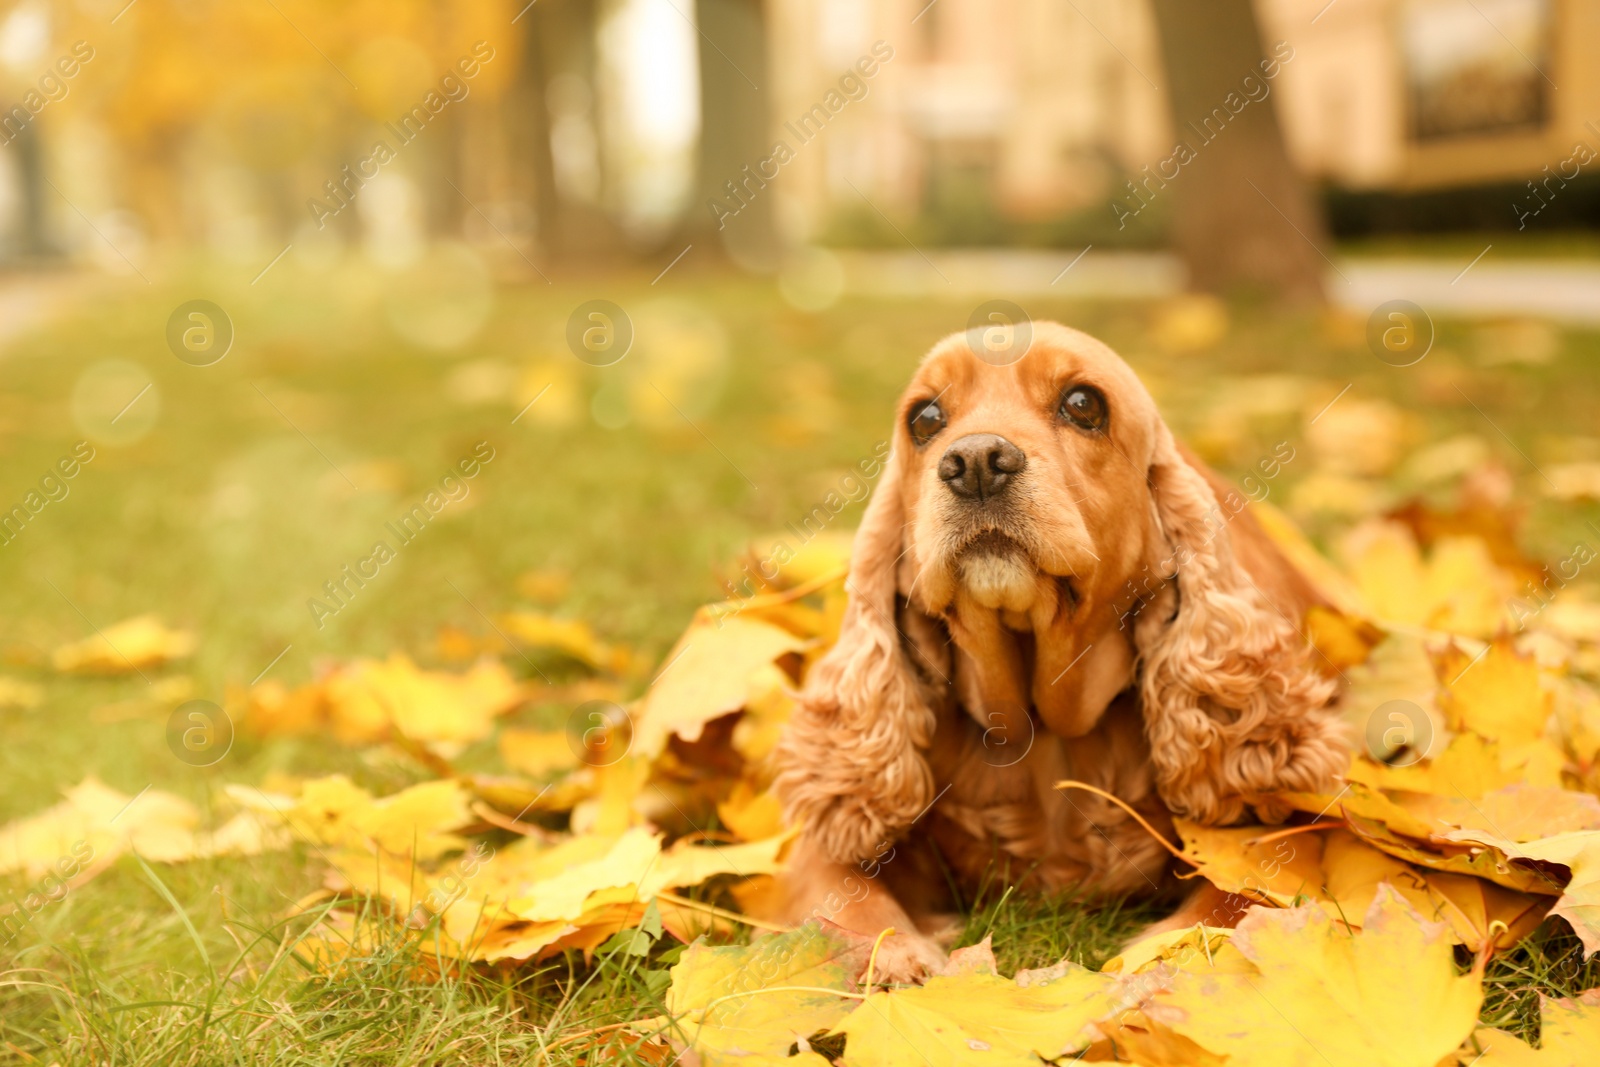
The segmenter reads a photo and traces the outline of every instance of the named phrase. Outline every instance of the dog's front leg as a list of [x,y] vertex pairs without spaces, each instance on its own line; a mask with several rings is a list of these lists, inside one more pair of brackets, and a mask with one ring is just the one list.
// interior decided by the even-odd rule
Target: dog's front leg
[[[886,843],[876,857],[853,864],[843,864],[829,858],[804,837],[797,842],[784,871],[778,878],[773,906],[760,908],[773,920],[794,926],[814,919],[832,923],[868,941],[875,941],[884,930],[892,928],[895,932],[881,941],[873,970],[874,983],[914,983],[942,970],[947,958],[936,943],[918,931],[918,925],[880,876],[885,865],[893,862],[895,845]],[[865,972],[867,956],[862,956],[861,970]]]

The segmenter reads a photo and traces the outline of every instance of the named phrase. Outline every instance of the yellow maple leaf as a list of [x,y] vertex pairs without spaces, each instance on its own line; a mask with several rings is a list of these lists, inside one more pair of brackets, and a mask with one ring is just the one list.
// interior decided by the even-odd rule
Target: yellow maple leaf
[[519,894],[508,902],[507,908],[519,918],[530,921],[569,920],[583,913],[591,895],[605,889],[631,889],[635,896],[646,896],[637,889],[661,860],[661,845],[659,836],[641,828],[632,828],[614,838],[606,851],[590,860],[572,864],[560,872],[523,886]]
[[18,872],[32,879],[51,876],[79,879],[97,872],[130,848],[148,860],[170,863],[217,855],[251,855],[285,846],[286,835],[247,813],[235,816],[214,830],[203,830],[198,809],[184,798],[153,788],[134,795],[123,794],[91,776],[64,791],[64,800],[48,809],[0,827],[0,874]]
[[421,670],[405,655],[396,653],[384,661],[360,660],[334,673],[321,684],[334,733],[342,740],[355,741],[382,739],[392,728],[411,740],[453,748],[487,737],[495,717],[512,708],[521,698],[521,688],[501,663],[485,659],[462,674]]
[[773,790],[763,790],[746,779],[740,779],[727,798],[717,804],[718,816],[723,825],[743,840],[750,841],[780,835],[784,830],[781,804]]
[[292,689],[275,679],[269,679],[246,690],[231,688],[229,707],[242,706],[239,727],[261,737],[306,735],[327,729],[328,719],[321,684],[303,685]]
[[1560,886],[1562,873],[1568,874],[1564,888],[1558,888],[1560,895],[1550,912],[1568,921],[1583,943],[1586,956],[1600,951],[1600,830],[1586,830],[1559,834],[1533,842],[1516,842],[1485,832],[1463,829],[1442,836],[1450,840],[1484,848],[1516,861],[1515,867],[1531,869]]
[[646,698],[635,733],[637,750],[650,759],[661,753],[669,736],[676,735],[687,741],[697,740],[708,721],[743,708],[752,695],[752,678],[780,656],[803,648],[807,642],[777,625],[742,615],[716,617],[702,609],[672,650]]
[[1374,788],[1474,798],[1521,781],[1517,769],[1508,769],[1503,763],[1498,744],[1468,732],[1458,734],[1443,748],[1423,761],[1403,766],[1390,766],[1361,756],[1354,761],[1347,778]]
[[1384,638],[1384,632],[1365,621],[1319,605],[1313,605],[1306,614],[1305,623],[1306,638],[1319,654],[1314,666],[1330,676],[1366,662],[1372,651]]
[[1509,603],[1516,589],[1515,583],[1509,574],[1496,565],[1486,544],[1477,536],[1441,537],[1433,546],[1428,565],[1427,596],[1433,606],[1428,625],[1446,632],[1468,634],[1488,638],[1511,623]]
[[1057,977],[1023,983],[992,974],[977,973],[933,977],[924,986],[873,993],[832,1031],[848,1035],[841,1063],[847,1067],[924,1067],[929,1064],[1036,1067],[1041,1058],[1051,1060],[1085,1049],[1098,1035],[1091,1025],[1113,1013],[1120,1005],[1117,978],[1068,964]]
[[779,565],[778,583],[786,588],[825,581],[835,577],[842,578],[849,565],[855,534],[855,530],[826,530],[799,546],[791,556]]
[[[1365,817],[1350,809],[1345,809],[1346,823],[1350,830],[1370,845],[1408,863],[1433,870],[1474,876],[1520,892],[1553,895],[1560,892],[1563,880],[1543,869],[1512,864],[1508,856],[1498,848],[1477,843],[1451,843],[1447,835],[1436,835],[1427,844],[1395,832],[1383,820]],[[1478,831],[1454,831],[1474,835]]]
[[[1321,881],[1303,894],[1319,903],[1329,917],[1356,930],[1384,885],[1399,895],[1422,915],[1448,922],[1454,940],[1477,952],[1487,939],[1500,947],[1511,947],[1533,929],[1551,905],[1551,898],[1508,889],[1476,877],[1418,869],[1382,851],[1348,831],[1334,830],[1319,834],[1323,844],[1320,855]],[[1305,840],[1300,834],[1289,843],[1297,849]]]
[[1420,550],[1408,529],[1398,522],[1365,523],[1348,534],[1342,547],[1348,570],[1370,615],[1378,620],[1415,626],[1426,624],[1432,610],[1427,594],[1427,578]]
[[689,946],[671,970],[672,983],[665,997],[674,1039],[693,1049],[708,1066],[750,1063],[749,1057],[783,1057],[791,1045],[833,1025],[849,1014],[850,947],[812,922],[796,930],[762,939],[749,946],[711,946],[699,941]]
[[1323,878],[1315,898],[1324,902],[1324,911],[1332,918],[1353,926],[1360,923],[1377,897],[1380,886],[1388,886],[1421,913],[1431,915],[1435,909],[1435,902],[1427,891],[1425,880],[1421,873],[1345,831],[1335,830],[1326,833],[1322,858]]
[[1474,1028],[1483,993],[1478,973],[1456,974],[1451,940],[1443,924],[1427,923],[1395,893],[1381,889],[1355,935],[1314,906],[1283,910],[1252,908],[1234,933],[1230,944],[1254,966],[1255,974],[1197,968],[1178,972],[1145,1010],[1152,1018],[1227,1060],[1230,1067],[1325,1067],[1330,1064],[1370,1067],[1432,1067],[1457,1049]]
[[1541,672],[1535,658],[1517,653],[1509,637],[1500,637],[1476,658],[1452,644],[1434,658],[1441,686],[1440,703],[1452,729],[1469,730],[1483,738],[1511,746],[1526,745],[1541,740],[1553,709],[1553,696],[1543,683]]
[[569,823],[574,833],[616,834],[645,821],[640,803],[650,797],[642,792],[651,772],[651,765],[647,760],[632,756],[588,769],[594,787],[591,794],[573,806]]
[[152,613],[124,620],[106,628],[88,638],[59,647],[52,653],[52,664],[58,672],[84,674],[116,674],[133,673],[141,669],[161,666],[172,661],[190,657],[197,646],[197,639],[191,632],[169,629]]
[[1284,906],[1317,896],[1324,879],[1321,863],[1323,844],[1318,835],[1308,834],[1289,839],[1252,843],[1264,833],[1262,827],[1208,827],[1179,818],[1172,820],[1183,842],[1185,859],[1219,889]]
[[786,673],[772,663],[757,669],[751,676],[749,694],[745,704],[745,713],[734,726],[731,744],[750,763],[759,763],[767,758],[775,749],[783,729],[791,716],[794,705],[793,685]]
[[1479,1063],[1487,1067],[1580,1067],[1593,1061],[1596,1049],[1600,1049],[1600,990],[1590,990],[1575,998],[1561,999],[1541,997],[1540,1048],[1536,1050],[1514,1035],[1495,1029],[1479,1029],[1458,1054],[1458,1063],[1466,1067]]
[[1106,973],[1131,974],[1147,972],[1163,964],[1178,966],[1197,956],[1212,959],[1233,933],[1232,929],[1208,926],[1203,924],[1169,931],[1142,938],[1129,945],[1118,955],[1107,961],[1100,969]]
[[44,695],[43,690],[40,686],[9,677],[0,676],[0,709],[30,709],[36,707],[42,702]]
[[[1372,649],[1365,661],[1344,671],[1349,687],[1339,704],[1351,729],[1351,736],[1364,740],[1367,753],[1379,759],[1391,759],[1403,745],[1423,750],[1422,754],[1437,748],[1439,743],[1424,735],[1443,733],[1444,719],[1435,706],[1438,683],[1425,639],[1413,633],[1392,633]],[[1400,718],[1387,717],[1373,729],[1378,710],[1391,701],[1406,701],[1415,708],[1404,708]]]
[[678,842],[662,853],[660,864],[643,881],[650,895],[664,889],[697,885],[714,876],[723,874],[750,875],[774,874],[779,868],[778,858],[794,833],[790,832],[759,840],[736,844],[699,843],[686,840]]
[[1482,952],[1487,944],[1498,950],[1510,950],[1537,928],[1553,905],[1552,897],[1519,892],[1476,877],[1429,870],[1424,876],[1429,895],[1435,902],[1433,915],[1448,922],[1457,941],[1475,954]]
[[540,779],[555,771],[567,771],[575,768],[580,762],[571,739],[565,731],[551,731],[522,728],[509,728],[502,731],[497,741],[502,760],[514,770]]
[[[1507,948],[1531,931],[1549,907],[1550,899],[1484,882],[1475,877],[1417,869],[1351,832],[1335,829],[1248,845],[1260,828],[1211,829],[1196,833],[1186,825],[1179,826],[1200,873],[1220,889],[1283,905],[1300,900],[1317,902],[1330,918],[1356,929],[1384,885],[1422,914],[1447,921],[1455,940],[1477,951],[1487,938]],[[1448,831],[1451,824],[1414,815],[1384,796],[1357,789],[1353,798],[1347,793],[1337,808],[1322,798],[1296,798],[1308,810],[1342,810],[1345,801],[1383,826],[1398,822],[1405,829],[1424,834]],[[1160,959],[1190,958],[1195,931],[1190,930],[1133,946],[1114,962],[1131,972]]]
[[610,645],[600,640],[588,624],[580,620],[564,619],[537,612],[519,611],[500,615],[499,624],[518,647],[554,650],[597,671],[609,674],[625,674],[631,669],[632,657],[627,648]]
[[[364,855],[377,850],[395,857],[412,857],[423,862],[465,847],[465,840],[453,832],[475,821],[469,809],[470,795],[463,785],[453,780],[428,781],[380,799],[340,774],[304,782],[296,799],[236,786],[228,788],[229,794],[249,809],[275,817],[299,838]],[[355,859],[352,864],[359,866],[365,859]]]
[[1447,833],[1452,830],[1475,829],[1491,832],[1515,842],[1532,841],[1574,831],[1600,828],[1600,798],[1568,790],[1517,784],[1488,792],[1473,800],[1462,796],[1395,793],[1391,797],[1408,811],[1435,824],[1435,833]]
[[[358,972],[364,963],[403,948],[407,940],[405,933],[379,924],[373,918],[365,921],[346,912],[330,911],[292,942],[292,952],[312,971],[334,978],[347,978]],[[425,981],[436,976],[418,967],[412,974],[413,980]],[[418,953],[418,959],[428,960],[427,953]]]
[[378,866],[369,861],[341,864],[341,872],[354,888],[375,897],[420,903],[441,917],[441,951],[477,959],[527,959],[572,947],[590,950],[618,930],[637,923],[650,901],[665,890],[695,886],[714,876],[770,874],[778,869],[777,858],[787,839],[777,838],[740,845],[698,845],[683,841],[663,850],[659,835],[638,826],[618,833],[578,835],[550,845],[525,837],[495,851],[480,845],[458,859],[446,859],[425,873],[392,861]]
[[1371,616],[1379,625],[1396,624],[1488,638],[1511,622],[1507,603],[1515,591],[1513,579],[1495,564],[1481,537],[1440,537],[1425,560],[1410,529],[1398,522],[1386,520],[1366,523],[1350,533],[1343,547],[1353,579]]
[[[1370,846],[1408,863],[1436,870],[1476,876],[1522,892],[1553,894],[1559,892],[1562,882],[1534,866],[1516,866],[1500,848],[1492,827],[1484,830],[1460,828],[1490,826],[1479,803],[1462,798],[1443,798],[1422,794],[1388,794],[1353,781],[1332,797],[1308,794],[1277,794],[1279,799],[1294,809],[1321,814],[1336,810],[1343,815],[1348,829]],[[1548,818],[1549,825],[1584,825],[1588,820],[1583,806],[1554,805]],[[1497,800],[1497,810],[1504,811],[1518,803],[1515,792]],[[1538,813],[1526,815],[1527,825],[1538,825]]]

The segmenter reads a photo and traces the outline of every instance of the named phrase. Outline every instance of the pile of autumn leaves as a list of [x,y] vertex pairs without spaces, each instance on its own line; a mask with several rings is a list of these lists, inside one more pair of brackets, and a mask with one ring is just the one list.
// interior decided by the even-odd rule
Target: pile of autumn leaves
[[[382,798],[339,776],[227,785],[228,820],[209,830],[189,803],[160,790],[132,799],[89,779],[53,808],[0,830],[0,872],[35,878],[76,839],[92,841],[96,858],[80,881],[128,850],[155,861],[259,852],[305,841],[327,865],[326,885],[297,906],[316,920],[293,945],[303,961],[329,972],[351,967],[380,936],[412,938],[428,968],[517,967],[571,950],[642,955],[661,937],[684,943],[663,993],[667,1014],[631,1023],[635,1051],[668,1061],[688,1048],[702,1065],[826,1064],[808,1039],[844,1035],[841,1065],[1037,1064],[1042,1056],[1171,1065],[1578,1064],[1600,1047],[1600,991],[1543,1004],[1540,1048],[1478,1025],[1485,962],[1548,920],[1570,924],[1588,953],[1600,951],[1600,667],[1600,608],[1570,589],[1526,599],[1539,569],[1515,554],[1498,517],[1417,509],[1361,524],[1338,545],[1339,566],[1319,556],[1281,514],[1259,507],[1269,531],[1337,606],[1306,620],[1325,670],[1343,677],[1353,736],[1368,739],[1337,792],[1278,798],[1299,814],[1283,827],[1208,828],[1178,821],[1182,861],[1219,888],[1256,901],[1233,930],[1205,925],[1139,942],[1095,972],[1070,963],[1000,976],[987,943],[955,953],[947,972],[916,988],[878,988],[871,980],[873,944],[811,925],[735,945],[741,905],[779,870],[787,845],[766,763],[807,669],[838,634],[847,541],[821,537],[785,566],[777,593],[703,608],[659,665],[602,642],[582,623],[522,611],[499,617],[489,634],[441,633],[437,656],[472,664],[456,671],[422,670],[404,655],[341,665],[298,689],[267,682],[229,698],[243,735],[328,735],[349,746],[398,746],[434,777]],[[57,654],[60,670],[113,670],[132,658],[155,666],[191,640],[144,618],[107,634],[114,651],[89,642]],[[378,913],[387,929],[357,920]]]

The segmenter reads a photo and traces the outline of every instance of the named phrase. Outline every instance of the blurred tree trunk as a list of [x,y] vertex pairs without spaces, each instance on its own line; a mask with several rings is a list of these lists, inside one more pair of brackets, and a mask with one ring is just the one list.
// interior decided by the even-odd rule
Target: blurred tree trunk
[[[575,261],[605,261],[627,254],[626,240],[616,222],[604,208],[602,194],[606,187],[603,135],[598,98],[598,0],[540,0],[523,15],[528,37],[524,60],[530,91],[528,135],[531,141],[535,184],[534,200],[540,244],[551,257]],[[586,193],[558,177],[562,162],[557,154],[577,152],[584,128],[593,136],[596,173],[595,189]]]
[[525,147],[524,159],[530,184],[528,190],[538,242],[548,254],[554,252],[551,243],[559,207],[556,193],[547,92],[549,75],[544,56],[543,39],[547,31],[542,25],[548,6],[536,3],[521,15],[526,35],[514,106],[508,113],[526,118],[522,137],[516,140]]
[[[683,239],[711,251],[720,249],[741,266],[760,271],[776,269],[781,249],[775,223],[773,182],[762,179],[755,168],[770,156],[773,142],[769,101],[772,94],[767,57],[767,20],[763,0],[696,0],[701,127],[696,162],[695,192],[683,231]],[[737,215],[712,211],[712,202]]]
[[48,256],[52,251],[47,238],[42,149],[39,130],[35,123],[24,128],[14,142],[16,152],[19,201],[16,240],[16,251],[19,257],[26,260],[36,260]]
[[[1289,160],[1271,97],[1248,103],[1234,114],[1225,102],[1231,93],[1236,101],[1247,99],[1240,83],[1249,75],[1276,88],[1263,74],[1262,62],[1281,62],[1265,53],[1251,0],[1154,0],[1153,7],[1165,61],[1168,94],[1178,138],[1192,146],[1195,156],[1172,182],[1175,242],[1196,287],[1213,292],[1241,286],[1264,290],[1291,300],[1321,300],[1329,243],[1320,208]],[[1203,125],[1220,108],[1226,125]]]

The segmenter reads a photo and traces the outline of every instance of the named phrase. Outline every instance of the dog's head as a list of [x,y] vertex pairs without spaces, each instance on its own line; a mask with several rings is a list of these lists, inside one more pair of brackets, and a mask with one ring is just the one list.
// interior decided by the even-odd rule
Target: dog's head
[[1311,668],[1297,624],[1258,587],[1236,552],[1234,522],[1252,520],[1222,505],[1203,473],[1183,455],[1138,376],[1101,341],[1054,323],[1033,323],[1033,342],[1022,359],[1004,363],[981,358],[963,333],[935,345],[900,399],[890,462],[858,534],[850,574],[851,604],[838,645],[814,669],[781,753],[780,784],[790,815],[841,859],[862,852],[914,819],[931,797],[931,779],[920,754],[931,738],[934,679],[908,656],[895,620],[904,609],[943,621],[971,684],[956,695],[984,725],[1033,713],[1053,732],[1071,738],[1091,730],[1116,694],[1138,684],[1158,787],[1171,810],[1212,823],[1236,820],[1250,797],[1277,789],[1318,790],[1343,768],[1342,740],[1325,707],[1333,688]]
[[899,586],[920,610],[944,620],[972,664],[978,687],[966,703],[983,703],[980,720],[988,724],[1031,705],[1051,730],[1070,738],[1091,729],[1110,700],[1131,683],[1134,655],[1131,626],[1144,604],[1161,589],[1171,551],[1163,536],[1149,475],[1165,430],[1151,398],[1133,373],[1107,346],[1081,333],[1043,322],[1034,326],[1034,342],[1022,359],[996,366],[975,354],[965,334],[948,338],[931,351],[900,400],[896,447],[907,540]]

